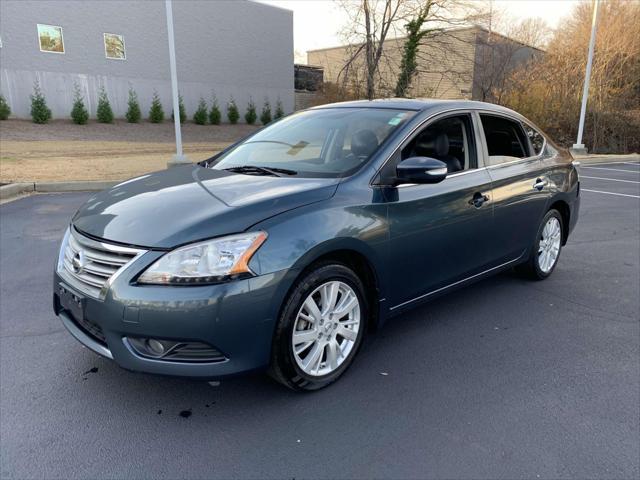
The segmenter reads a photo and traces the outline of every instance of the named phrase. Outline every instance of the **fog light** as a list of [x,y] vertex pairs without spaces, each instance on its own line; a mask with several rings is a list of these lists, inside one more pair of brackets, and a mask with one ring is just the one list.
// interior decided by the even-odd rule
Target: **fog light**
[[153,339],[148,339],[147,342],[148,347],[152,352],[156,354],[161,355],[166,352],[165,351],[165,347],[160,341]]

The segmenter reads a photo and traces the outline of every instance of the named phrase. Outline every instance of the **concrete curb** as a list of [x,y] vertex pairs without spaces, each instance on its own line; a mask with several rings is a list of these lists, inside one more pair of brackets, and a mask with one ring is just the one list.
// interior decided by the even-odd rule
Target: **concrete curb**
[[[99,191],[109,188],[121,182],[122,181],[68,181],[66,182],[25,182],[8,184],[0,187],[0,201],[5,201],[16,198],[24,194],[39,193],[59,193],[68,192]],[[583,164],[618,162],[640,162],[640,154],[631,154],[627,155],[596,155],[574,156],[575,160]]]
[[23,183],[16,183],[0,186],[0,200],[5,200],[27,193],[32,193],[35,189],[35,184],[31,182],[27,183],[25,182]]
[[104,190],[122,182],[114,181],[70,181],[68,182],[24,182],[16,183],[0,186],[0,200],[5,201],[16,198],[24,194],[39,193],[55,193],[70,192],[97,191]]
[[70,181],[68,182],[42,182],[34,183],[34,191],[42,193],[72,192],[87,191],[100,191],[111,187],[122,182],[110,181]]
[[640,162],[640,154],[616,155],[597,155],[588,155],[584,156],[580,155],[572,155],[574,159],[582,164],[603,163],[628,162]]

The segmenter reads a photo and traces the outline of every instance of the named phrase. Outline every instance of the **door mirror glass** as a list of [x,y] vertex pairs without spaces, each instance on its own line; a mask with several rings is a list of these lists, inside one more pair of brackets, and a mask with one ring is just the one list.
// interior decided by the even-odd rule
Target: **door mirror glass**
[[446,164],[442,161],[428,157],[410,157],[399,163],[396,168],[396,185],[413,183],[418,184],[430,184],[440,182],[446,178],[448,169]]

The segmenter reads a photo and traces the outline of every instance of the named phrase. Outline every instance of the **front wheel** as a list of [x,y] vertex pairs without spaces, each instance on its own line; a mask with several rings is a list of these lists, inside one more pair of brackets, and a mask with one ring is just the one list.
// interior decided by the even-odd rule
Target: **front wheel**
[[542,280],[550,276],[558,262],[562,246],[563,230],[563,219],[559,212],[552,208],[544,217],[539,228],[537,236],[527,263],[521,266],[520,270],[528,276],[537,280]]
[[278,381],[295,390],[315,390],[325,387],[340,377],[352,362],[361,344],[366,327],[368,311],[364,287],[361,281],[353,271],[344,265],[335,263],[322,263],[304,276],[293,289],[282,311],[275,331],[271,364],[269,374]]

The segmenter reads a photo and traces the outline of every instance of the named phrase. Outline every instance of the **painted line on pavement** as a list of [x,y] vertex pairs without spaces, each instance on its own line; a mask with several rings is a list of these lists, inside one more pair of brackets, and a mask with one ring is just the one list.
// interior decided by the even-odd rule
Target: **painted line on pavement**
[[604,194],[627,197],[640,199],[640,196],[625,194],[610,192],[595,190],[585,189],[583,188],[579,191],[583,192],[587,192]]
[[640,170],[635,170],[619,169],[609,168],[599,167],[595,167],[582,165],[578,168],[586,169],[607,170],[612,171],[623,172],[636,173],[640,173]]
[[629,180],[615,179],[603,177],[597,177],[582,175],[580,175],[580,178],[585,178],[602,180],[606,180],[610,181],[627,183],[640,184],[640,181],[633,181]]

